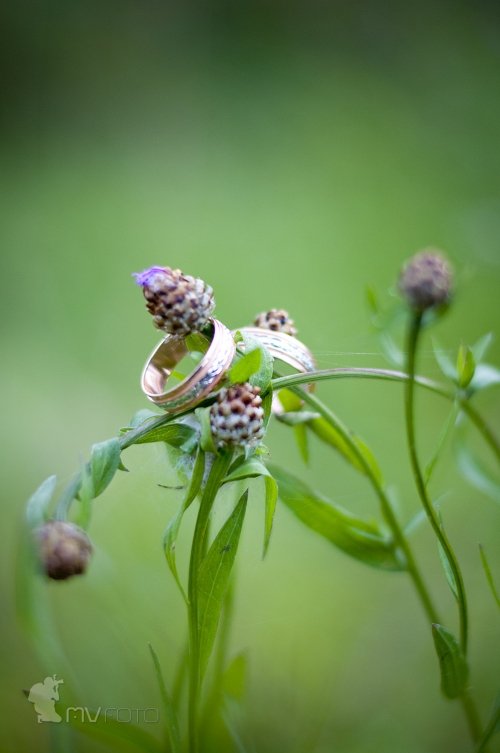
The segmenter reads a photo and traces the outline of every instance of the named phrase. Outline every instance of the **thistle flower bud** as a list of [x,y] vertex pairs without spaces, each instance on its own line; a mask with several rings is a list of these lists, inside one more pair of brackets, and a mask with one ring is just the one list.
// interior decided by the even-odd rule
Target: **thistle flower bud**
[[38,550],[41,566],[47,576],[55,580],[63,580],[75,575],[83,574],[87,567],[92,551],[92,547],[89,539],[85,532],[73,523],[53,520],[34,530],[38,546]]
[[216,401],[210,408],[210,425],[215,444],[218,448],[239,446],[244,447],[251,447],[257,444],[262,438],[264,434],[264,412],[262,406],[262,400],[259,394],[261,389],[246,383],[233,385],[220,391]]
[[202,280],[188,275],[184,275],[181,270],[155,266],[134,275],[137,283],[143,288],[143,293],[146,300],[146,307],[153,317],[154,326],[170,334],[185,335],[201,330],[207,323],[215,307],[215,302],[212,288]]
[[258,314],[254,321],[254,325],[261,328],[268,329],[272,331],[279,332],[293,336],[297,335],[297,330],[294,325],[294,321],[290,317],[287,311],[282,309],[272,309],[268,311]]
[[441,305],[447,302],[451,297],[453,276],[451,267],[447,260],[439,251],[424,250],[411,257],[402,270],[399,279],[399,290],[410,306],[417,311],[421,312],[432,307]]

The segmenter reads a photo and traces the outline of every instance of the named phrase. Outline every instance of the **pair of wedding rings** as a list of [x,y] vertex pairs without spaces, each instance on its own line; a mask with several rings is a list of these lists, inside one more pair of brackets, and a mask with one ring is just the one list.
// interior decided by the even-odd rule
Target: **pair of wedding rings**
[[208,346],[201,359],[190,373],[173,387],[166,389],[167,383],[175,371],[176,367],[190,352],[187,341],[189,336],[168,334],[149,357],[143,370],[141,380],[141,388],[148,399],[169,413],[175,414],[192,408],[201,402],[214,390],[224,377],[230,367],[236,352],[235,335],[237,331],[250,336],[264,346],[274,358],[303,373],[314,370],[315,366],[314,358],[308,348],[292,335],[259,327],[246,327],[231,332],[223,323],[211,317],[207,329],[209,341]]

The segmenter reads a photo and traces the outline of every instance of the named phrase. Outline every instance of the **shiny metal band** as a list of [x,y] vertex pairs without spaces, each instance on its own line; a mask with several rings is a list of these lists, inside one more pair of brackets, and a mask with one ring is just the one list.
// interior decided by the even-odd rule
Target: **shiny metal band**
[[168,335],[155,349],[147,361],[141,377],[141,387],[148,399],[169,413],[177,413],[193,407],[204,399],[219,383],[230,366],[235,353],[235,346],[232,334],[221,322],[215,319],[209,319],[212,329],[212,338],[207,351],[192,373],[170,390],[165,391],[165,386],[175,367],[188,352],[184,336]]

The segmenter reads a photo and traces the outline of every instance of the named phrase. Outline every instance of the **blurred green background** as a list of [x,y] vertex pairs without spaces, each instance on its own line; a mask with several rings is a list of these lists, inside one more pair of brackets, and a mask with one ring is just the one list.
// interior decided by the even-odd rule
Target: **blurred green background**
[[[96,504],[90,533],[97,549],[87,578],[46,586],[64,659],[44,667],[17,620],[14,599],[15,565],[25,499],[52,472],[64,485],[95,442],[115,434],[145,402],[137,384],[143,362],[157,339],[130,274],[152,264],[167,264],[204,278],[216,289],[217,315],[231,327],[250,322],[256,312],[275,306],[289,309],[321,367],[384,364],[364,303],[364,286],[391,287],[404,258],[429,243],[444,248],[455,263],[459,291],[452,309],[435,334],[449,352],[497,327],[500,266],[500,16],[497,3],[423,2],[239,2],[28,2],[17,0],[4,8],[1,204],[2,290],[2,444],[3,474],[1,747],[9,753],[56,750],[47,725],[40,725],[21,691],[49,674],[78,679],[80,705],[145,708],[160,704],[146,642],[155,645],[170,682],[185,635],[184,608],[163,560],[159,538],[182,493],[157,487],[177,481],[162,449],[145,446],[126,451],[129,474],[121,474]],[[254,484],[238,561],[238,584],[232,652],[248,649],[250,673],[240,734],[259,753],[401,753],[471,750],[458,705],[442,699],[430,633],[407,576],[369,570],[304,530],[285,508],[279,508],[268,560],[260,561],[264,509],[259,484]],[[480,566],[476,543],[483,542],[499,578],[499,507],[469,487],[458,475],[448,450],[431,487],[435,497],[447,492],[443,507],[447,528],[462,561],[471,604],[471,681],[484,718],[491,705],[499,672],[499,621]],[[418,509],[403,442],[402,393],[398,386],[355,381],[320,386],[319,393],[375,449],[388,480],[398,488],[403,521]],[[367,484],[316,443],[309,469],[304,469],[287,428],[275,426],[268,440],[274,462],[289,466],[353,511],[379,514]],[[455,630],[455,609],[441,573],[433,539],[424,528],[414,536],[419,559],[451,629]],[[418,395],[422,454],[430,454],[448,406],[427,395]],[[62,750],[102,752],[110,748],[74,734]],[[492,390],[478,401],[493,427],[500,417],[498,396]],[[426,339],[419,368],[434,377],[438,372]],[[185,567],[192,515],[183,527],[179,559]],[[498,340],[489,357],[500,362]]]

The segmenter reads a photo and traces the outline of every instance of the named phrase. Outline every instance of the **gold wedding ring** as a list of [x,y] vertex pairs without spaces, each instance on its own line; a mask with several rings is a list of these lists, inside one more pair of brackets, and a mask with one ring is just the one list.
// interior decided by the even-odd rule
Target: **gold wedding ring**
[[298,371],[304,373],[315,370],[316,366],[313,356],[309,349],[300,341],[294,336],[284,333],[258,327],[244,327],[237,330],[259,341],[270,353],[275,358],[289,365]]
[[231,332],[220,321],[211,318],[209,322],[212,332],[208,347],[202,359],[188,376],[169,390],[165,390],[165,386],[176,366],[189,352],[186,341],[186,336],[176,335],[167,335],[148,358],[141,377],[141,388],[148,399],[169,413],[177,413],[193,407],[203,400],[217,385],[223,378],[231,364],[235,353],[235,344]]

